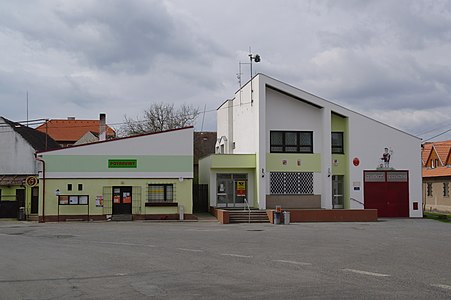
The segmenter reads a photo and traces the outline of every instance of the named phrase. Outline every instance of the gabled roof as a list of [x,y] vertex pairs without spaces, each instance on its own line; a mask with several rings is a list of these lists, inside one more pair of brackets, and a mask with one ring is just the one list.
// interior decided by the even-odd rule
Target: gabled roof
[[[41,125],[35,129],[41,132],[47,132],[54,140],[59,141],[70,141],[75,142],[81,138],[85,133],[89,131],[94,132],[99,132],[100,120],[72,120],[56,119],[52,119]],[[108,137],[116,137],[116,132],[112,128],[106,125]]]
[[433,144],[436,149],[437,153],[443,164],[444,165],[446,165],[451,151],[451,141],[449,140],[445,141],[442,141],[433,143]]
[[440,161],[442,166],[445,166],[447,163],[451,154],[451,139],[446,141],[430,142],[423,144],[422,155],[423,165],[427,165],[427,164],[431,157],[432,153],[436,153],[436,154]]
[[423,144],[421,155],[422,155],[422,162],[423,166],[426,165],[427,162],[430,156],[430,155],[432,148],[432,143],[427,143]]
[[7,124],[17,133],[23,137],[30,145],[31,147],[37,151],[42,151],[52,149],[58,149],[62,147],[59,144],[49,136],[41,132],[34,129],[9,120],[3,117],[0,117]]

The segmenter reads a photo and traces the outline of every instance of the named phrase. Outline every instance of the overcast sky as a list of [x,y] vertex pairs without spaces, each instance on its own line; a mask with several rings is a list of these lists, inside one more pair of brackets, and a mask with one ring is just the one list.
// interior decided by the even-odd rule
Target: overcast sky
[[[206,107],[204,130],[216,130],[216,109],[226,98],[231,98],[239,86],[236,76],[239,61],[248,62],[249,45],[263,60],[253,67],[257,71],[426,139],[451,127],[451,1],[378,0],[304,1],[297,0],[259,1],[236,0],[96,1],[65,0],[59,1],[11,1],[0,1],[0,115],[15,121],[26,120],[26,93],[29,93],[29,118],[58,118],[97,119],[100,112],[106,112],[108,124],[122,123],[125,115],[136,118],[152,102],[196,105],[202,110]],[[243,79],[248,80],[249,70],[243,66]],[[202,120],[200,116],[196,126],[199,131]]]

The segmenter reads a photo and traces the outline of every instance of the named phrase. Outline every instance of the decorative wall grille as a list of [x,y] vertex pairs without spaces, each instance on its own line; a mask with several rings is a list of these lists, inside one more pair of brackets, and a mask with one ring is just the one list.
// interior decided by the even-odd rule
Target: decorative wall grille
[[313,172],[270,172],[270,194],[313,194]]

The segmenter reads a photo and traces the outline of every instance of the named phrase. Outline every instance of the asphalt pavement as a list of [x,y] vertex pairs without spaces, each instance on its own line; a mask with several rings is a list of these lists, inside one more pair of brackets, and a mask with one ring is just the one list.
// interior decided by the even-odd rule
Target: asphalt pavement
[[302,223],[286,225],[258,224],[236,224],[222,225],[215,222],[105,222],[41,223],[0,221],[0,299],[451,299],[451,224],[424,219],[386,219],[378,222],[364,223]]

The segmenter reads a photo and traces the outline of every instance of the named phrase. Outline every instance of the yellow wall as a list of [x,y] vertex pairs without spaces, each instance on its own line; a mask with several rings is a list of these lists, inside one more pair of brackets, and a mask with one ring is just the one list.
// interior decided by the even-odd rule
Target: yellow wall
[[[141,196],[141,202],[139,207],[133,207],[133,214],[168,214],[177,213],[177,207],[144,207],[147,200],[147,190],[148,184],[174,184],[174,202],[177,202],[179,206],[183,204],[185,213],[192,214],[192,179],[184,179],[182,182],[177,179],[45,179],[45,216],[70,215],[98,215],[111,214],[107,208],[108,204],[105,202],[110,201],[110,208],[112,199],[104,198],[104,207],[96,207],[96,196],[103,196],[105,186],[108,191],[113,186],[128,186],[141,188],[140,194],[136,194],[135,189],[133,192],[133,201],[137,200],[137,196]],[[58,205],[58,198],[55,191],[59,189],[60,195],[89,195],[89,205]],[[41,178],[40,182],[39,215],[43,216],[43,181]],[[67,191],[67,184],[72,183],[72,191]],[[78,191],[78,183],[83,185],[82,191]]]
[[16,201],[16,190],[19,189],[25,189],[25,214],[29,216],[31,209],[32,187],[25,185],[24,186],[18,185],[14,185],[12,186],[0,186],[2,201]]

